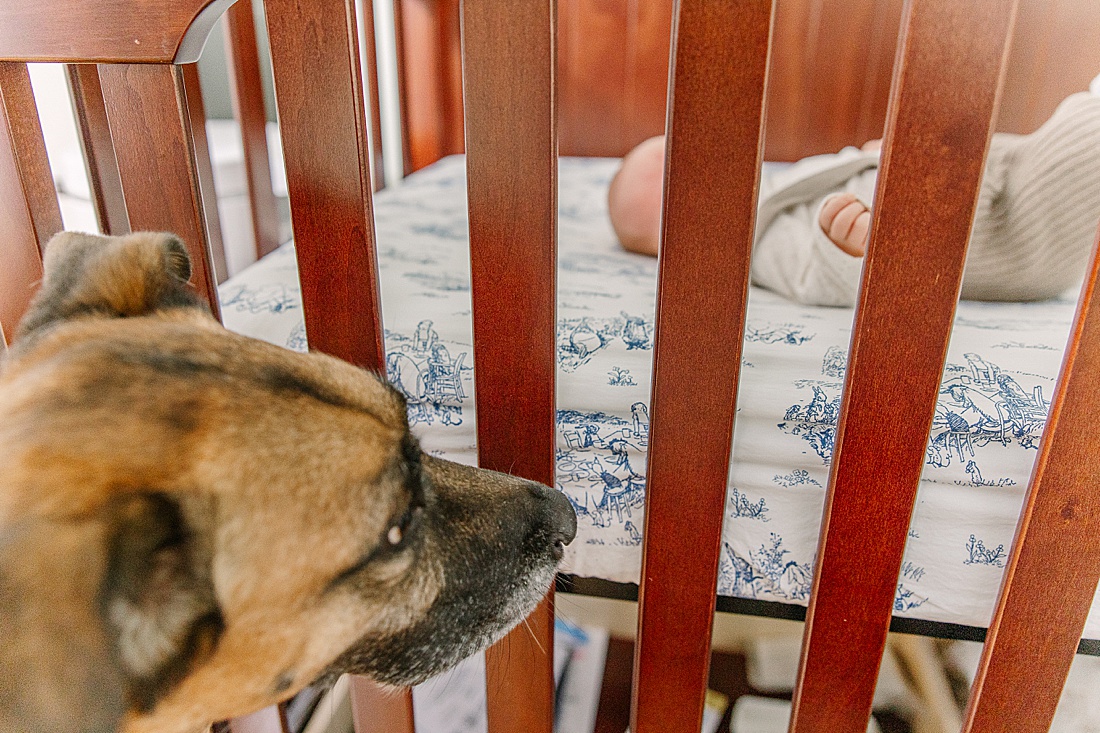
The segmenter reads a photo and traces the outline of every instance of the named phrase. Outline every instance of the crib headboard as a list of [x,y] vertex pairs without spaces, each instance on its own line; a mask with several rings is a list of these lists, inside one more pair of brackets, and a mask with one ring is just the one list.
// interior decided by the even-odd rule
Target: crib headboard
[[[769,74],[765,156],[766,160],[794,160],[882,136],[903,0],[777,0],[773,37],[773,54]],[[564,155],[620,156],[640,141],[664,131],[672,0],[558,0],[557,80],[560,152]],[[1025,133],[1034,130],[1068,94],[1083,90],[1100,69],[1100,46],[1091,40],[1100,37],[1100,6],[1088,0],[1021,0],[998,119],[998,131]],[[407,171],[416,170],[446,154],[462,151],[461,73],[458,31],[458,0],[397,0]]]
[[[816,148],[793,144],[775,157],[791,157],[886,131],[875,213],[853,335],[790,731],[858,733],[866,729],[958,293],[980,174],[1000,96],[1014,18],[1021,29],[1040,16],[1037,2],[1006,0],[912,0],[899,4],[773,3],[769,0],[678,0],[676,22],[663,27],[648,3],[630,4],[633,14],[608,14],[612,27],[675,28],[652,394],[643,560],[631,730],[635,733],[698,733],[702,717],[741,350],[759,171],[764,151],[764,99],[771,100],[772,129],[803,118],[778,114],[780,100],[804,114]],[[554,469],[556,150],[582,152],[565,120],[555,126],[555,59],[593,47],[579,35],[596,26],[564,24],[556,52],[554,2],[466,0],[463,10],[467,158],[480,462],[546,481]],[[1095,262],[1088,277],[968,712],[967,732],[1047,730],[1100,575],[1100,499],[1095,490],[1100,440],[1092,419],[1100,407],[1100,320]],[[363,91],[352,0],[267,0],[266,5],[309,346],[381,371],[384,366]],[[215,300],[184,69],[193,56],[172,47],[123,65],[113,46],[69,45],[51,36],[31,50],[22,43],[35,18],[23,3],[0,1],[0,195],[1,322],[6,334],[41,273],[40,244],[60,225],[24,63],[40,58],[99,64],[132,226],[179,231],[194,254],[199,292]],[[487,661],[490,733],[549,733],[552,729],[552,598]],[[409,695],[377,696],[362,679],[355,684],[358,733],[412,730]],[[802,43],[814,28],[813,56],[862,89],[818,116],[814,100],[834,98],[832,86],[808,88],[816,73],[782,50]],[[840,5],[878,40],[852,57],[819,38],[843,18]],[[416,12],[429,21],[455,5],[402,0],[402,39],[419,38]],[[39,8],[90,7],[137,15],[147,0],[40,0]],[[1021,89],[1044,88],[1052,58],[1034,51],[1025,71],[1007,72]],[[599,144],[616,153],[655,130],[624,126]],[[195,34],[227,0],[190,0]],[[284,724],[277,710],[236,724],[238,730],[278,730]],[[441,57],[453,52],[453,27],[440,25],[430,46]],[[1067,22],[1038,32],[1039,47],[1062,45],[1057,33],[1087,25]],[[648,41],[608,43],[650,60]],[[1049,110],[1037,103],[1013,123],[1025,128]],[[566,109],[571,72],[559,72],[558,96]],[[645,102],[629,101],[621,118],[640,119]],[[453,97],[437,114],[456,125]],[[150,162],[163,187],[146,191]],[[70,27],[100,27],[110,13]],[[901,27],[902,41],[894,54],[892,24]],[[561,0],[560,13],[584,4]]]

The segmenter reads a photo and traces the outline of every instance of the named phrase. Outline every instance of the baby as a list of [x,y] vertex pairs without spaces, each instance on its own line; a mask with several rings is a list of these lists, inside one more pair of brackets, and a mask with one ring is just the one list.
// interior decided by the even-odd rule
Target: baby
[[[1080,280],[1096,237],[1100,211],[1100,96],[1082,92],[1068,97],[1039,129],[1030,135],[995,134],[992,139],[980,190],[962,286],[963,299],[1026,301],[1056,297]],[[752,267],[752,281],[803,304],[846,306],[855,304],[870,224],[870,211],[879,160],[879,140],[854,149],[804,159],[762,181]],[[659,242],[665,138],[657,137],[642,142],[625,157],[609,188],[609,214],[620,243],[628,250],[656,256]]]

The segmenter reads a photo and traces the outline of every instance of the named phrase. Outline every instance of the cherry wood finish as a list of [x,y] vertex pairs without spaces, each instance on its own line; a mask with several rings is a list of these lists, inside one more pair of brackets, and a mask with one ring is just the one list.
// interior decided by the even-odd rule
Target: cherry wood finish
[[[310,347],[382,373],[385,369],[374,235],[369,153],[354,1],[300,4],[294,0],[266,0],[265,9],[272,60],[307,335]],[[412,733],[411,698],[407,692],[399,695],[370,695],[370,681],[354,680],[355,724],[359,733],[384,730],[388,733]]]
[[254,16],[251,0],[239,0],[225,14],[224,37],[234,115],[239,123],[244,153],[244,164],[255,245],[256,258],[261,258],[279,246],[279,220],[272,186],[266,129],[266,118]]
[[[463,7],[463,42],[468,190],[479,465],[552,485],[554,477],[555,444],[557,148],[554,120],[554,40],[555,0],[514,0],[492,4],[468,0]],[[552,600],[546,600],[535,614],[487,653],[488,715],[490,733],[510,731],[551,732],[553,711],[552,636],[553,622]],[[523,368],[517,368],[516,354],[522,355]]]
[[206,299],[215,315],[219,315],[214,264],[210,253],[202,191],[195,161],[195,149],[184,68],[179,66],[138,64],[118,64],[99,67],[106,107],[132,230],[158,230],[174,232],[184,240],[192,260],[192,284]]
[[25,201],[33,238],[40,252],[50,237],[61,229],[61,216],[53,183],[36,105],[27,66],[21,63],[0,62],[0,110],[4,115],[4,133],[8,138],[14,164],[13,172],[21,179],[18,198]]
[[736,0],[724,3],[680,0],[675,25],[662,236],[659,268],[643,550],[631,730],[637,733],[695,733],[700,729],[708,669],[722,526],[740,362],[762,142],[764,96],[773,4],[770,0]]
[[101,63],[190,63],[196,61],[215,22],[235,0],[101,0],[36,0],[32,2],[7,2],[0,6],[0,58],[30,62]]
[[663,133],[665,124],[670,32],[673,13],[673,0],[608,2],[604,0],[559,0],[560,144],[564,155],[616,155],[651,136]]
[[[114,145],[111,135],[98,68],[96,64],[67,64],[66,72],[93,204],[100,229],[107,234],[120,235],[130,231],[126,203]],[[203,216],[208,240],[207,244],[216,282],[223,282],[228,275],[205,125],[205,115],[197,67],[194,63],[182,66],[188,117],[191,122],[189,128],[195,153],[195,171],[202,194]]]
[[986,644],[971,693],[964,733],[1041,733],[1049,729],[1100,578],[1100,496],[1095,489],[1100,479],[1100,434],[1092,421],[1100,407],[1100,293],[1096,292],[1100,261],[1096,252],[1082,293],[1028,492],[1005,573],[998,606],[987,635]]
[[382,372],[384,360],[378,286],[367,131],[354,1],[302,3],[292,0],[267,0],[265,6],[288,184],[307,335],[310,347]]
[[554,596],[552,591],[533,612],[503,639],[485,651],[488,733],[548,732],[553,729],[554,699],[553,656],[554,616]]
[[[835,151],[882,135],[903,0],[777,0],[772,60],[769,75],[765,154],[767,160],[795,160],[808,155]],[[664,133],[669,21],[674,0],[559,0],[561,154],[620,156],[645,138]],[[1090,0],[1021,0],[1020,17],[1013,40],[1007,84],[999,116],[999,131],[1025,133],[1036,129],[1067,94],[1084,89],[1100,67],[1100,5]],[[447,27],[458,28],[453,0],[399,0],[395,13],[410,27],[399,50],[411,172],[447,154],[461,152],[461,91],[448,63],[458,42]]]
[[882,136],[903,0],[857,0],[848,3],[831,0],[777,0],[776,35],[769,82],[766,157],[770,160],[796,160],[808,155],[830,152]]
[[182,66],[187,112],[194,153],[195,173],[200,187],[204,222],[207,239],[207,250],[214,269],[215,281],[220,283],[227,279],[228,275],[210,153],[207,138],[206,119],[197,64],[187,64]]
[[119,172],[109,128],[97,64],[68,64],[65,69],[92,199],[98,225],[103,234],[120,235],[129,233],[129,225]]
[[459,25],[459,0],[393,0],[397,29],[398,67],[406,175],[447,155],[463,152],[463,111]]
[[[93,204],[100,229],[107,234],[120,235],[130,231],[126,202],[97,64],[67,64],[66,72]],[[211,162],[205,127],[205,113],[197,68],[194,63],[181,66],[190,133],[195,156],[195,173],[202,195],[203,219],[210,259],[216,283],[226,280],[227,270]]]
[[383,688],[376,683],[364,677],[355,676],[350,679],[350,695],[355,733],[411,733],[415,731],[411,690],[407,689],[396,692],[391,688]]
[[870,240],[855,320],[806,627],[791,733],[862,733],[866,727],[896,590],[902,557],[940,384],[972,219],[1015,10],[1015,0],[960,5],[954,0],[909,0],[900,41]]
[[63,227],[26,64],[15,62],[0,62],[0,263],[0,344],[6,345],[13,338],[16,327],[37,287],[42,275],[41,251],[47,240]]

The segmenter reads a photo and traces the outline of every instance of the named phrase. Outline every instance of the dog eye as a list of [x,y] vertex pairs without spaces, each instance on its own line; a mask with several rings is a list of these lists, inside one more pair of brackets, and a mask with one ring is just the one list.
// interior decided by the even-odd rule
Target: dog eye
[[392,547],[400,544],[403,539],[403,528],[399,525],[391,526],[387,534],[387,541]]
[[422,511],[422,506],[410,504],[409,506],[397,521],[392,524],[387,531],[385,538],[388,545],[392,548],[396,548],[403,544],[405,540],[413,529]]

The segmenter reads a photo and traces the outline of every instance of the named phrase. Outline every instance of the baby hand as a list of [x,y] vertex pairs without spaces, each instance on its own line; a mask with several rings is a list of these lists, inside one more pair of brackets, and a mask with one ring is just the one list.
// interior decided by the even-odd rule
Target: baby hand
[[842,251],[854,257],[861,257],[865,254],[871,217],[870,210],[851,193],[840,193],[827,198],[822,206],[819,217],[819,225],[828,238]]

